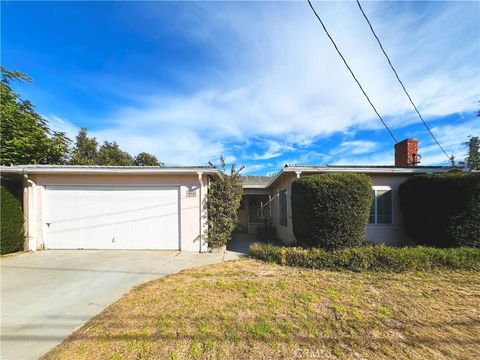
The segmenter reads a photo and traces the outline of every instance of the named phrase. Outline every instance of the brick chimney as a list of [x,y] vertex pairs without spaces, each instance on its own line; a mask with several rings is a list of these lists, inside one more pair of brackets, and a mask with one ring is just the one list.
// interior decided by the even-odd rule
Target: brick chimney
[[404,167],[415,166],[419,163],[418,146],[418,140],[409,138],[395,144],[395,167]]

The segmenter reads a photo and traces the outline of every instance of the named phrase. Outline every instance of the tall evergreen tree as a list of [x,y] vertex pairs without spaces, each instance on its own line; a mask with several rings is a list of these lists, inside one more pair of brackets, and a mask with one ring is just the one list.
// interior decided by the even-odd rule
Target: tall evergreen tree
[[159,161],[154,155],[144,152],[140,152],[134,159],[134,165],[139,166],[164,166],[164,164],[160,162]]
[[72,150],[71,164],[76,165],[97,165],[97,153],[98,145],[97,141],[95,137],[89,138],[88,135],[88,130],[85,128],[81,128],[76,138],[75,144]]
[[131,155],[124,151],[120,149],[119,145],[115,141],[111,142],[105,141],[100,147],[97,154],[97,164],[107,166],[129,166],[133,165],[133,159]]

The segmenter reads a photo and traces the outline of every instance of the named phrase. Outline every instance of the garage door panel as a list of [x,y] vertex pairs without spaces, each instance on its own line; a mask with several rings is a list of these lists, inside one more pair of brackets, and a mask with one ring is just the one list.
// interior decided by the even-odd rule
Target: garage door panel
[[72,186],[55,186],[46,188],[47,219],[46,244],[46,248],[69,249],[179,249],[179,191],[177,187],[158,187]]

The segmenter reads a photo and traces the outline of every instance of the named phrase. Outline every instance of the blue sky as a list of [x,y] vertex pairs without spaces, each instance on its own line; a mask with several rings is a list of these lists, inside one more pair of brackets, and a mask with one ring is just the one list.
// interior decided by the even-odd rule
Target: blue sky
[[[277,171],[284,163],[335,164],[393,164],[393,142],[349,75],[305,2],[8,2],[2,2],[1,25],[1,61],[3,66],[25,72],[34,79],[34,83],[17,85],[15,89],[35,104],[38,112],[49,120],[53,129],[65,131],[72,139],[80,127],[85,127],[100,140],[116,140],[120,146],[133,154],[143,151],[151,152],[168,165],[206,164],[223,153],[229,161],[246,166],[246,174],[266,174]],[[433,131],[448,152],[462,159],[465,152],[463,144],[469,135],[480,135],[480,120],[474,116],[480,97],[480,26],[478,2],[364,2],[363,6],[399,73]],[[446,160],[415,115],[354,2],[316,2],[315,6],[366,90],[398,139],[419,137],[422,164],[446,164]]]

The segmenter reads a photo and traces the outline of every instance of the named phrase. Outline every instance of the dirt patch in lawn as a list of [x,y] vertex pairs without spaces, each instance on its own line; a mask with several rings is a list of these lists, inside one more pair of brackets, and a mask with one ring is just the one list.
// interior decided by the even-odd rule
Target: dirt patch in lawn
[[342,358],[480,359],[480,273],[442,271],[431,273],[361,273],[312,270],[277,266],[249,259],[235,261],[193,269],[139,286],[78,330],[62,344],[47,354],[44,359],[177,359],[192,358],[239,359]]

